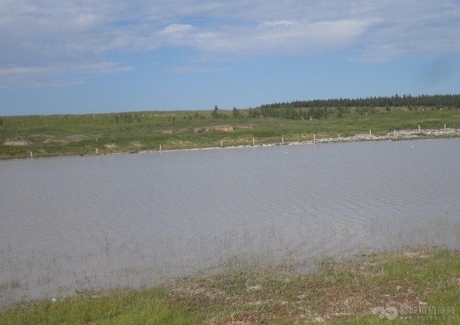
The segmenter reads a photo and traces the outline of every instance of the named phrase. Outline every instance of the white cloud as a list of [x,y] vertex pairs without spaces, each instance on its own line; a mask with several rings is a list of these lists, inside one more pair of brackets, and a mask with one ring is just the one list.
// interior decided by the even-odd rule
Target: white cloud
[[181,34],[185,32],[189,31],[193,29],[193,26],[186,24],[173,24],[168,26],[159,33],[162,34],[169,34],[174,35]]
[[94,14],[82,13],[74,18],[72,22],[71,22],[76,29],[81,30],[87,30],[96,26],[103,21],[103,17]]
[[297,23],[296,21],[280,20],[277,20],[273,21],[268,21],[264,22],[261,24],[260,25],[261,28],[267,27],[286,26],[291,26]]
[[353,42],[364,33],[367,27],[373,23],[370,21],[340,20],[342,21],[327,21],[311,23],[309,22],[289,22],[285,21],[265,22],[256,27],[250,25],[227,28],[224,33],[209,38],[206,42],[202,43],[197,42],[195,46],[204,51],[213,52],[215,51],[233,54],[241,54],[250,55],[267,53],[274,54],[303,54],[320,53],[326,51],[343,47]]
[[[50,80],[62,80],[77,75],[80,81],[86,74],[122,72],[130,69],[104,59],[106,51],[150,51],[164,46],[190,47],[202,52],[204,56],[216,54],[229,56],[273,54],[282,55],[305,55],[345,49],[353,53],[352,60],[375,62],[393,60],[412,55],[439,56],[460,52],[460,44],[458,40],[460,33],[460,6],[456,0],[438,1],[434,0],[382,1],[358,0],[345,1],[333,0],[291,0],[277,1],[255,0],[180,0],[176,1],[158,0],[153,3],[147,0],[124,1],[120,0],[79,1],[63,0],[0,0],[0,87],[8,87],[12,78],[27,80],[26,75],[48,85]],[[20,87],[20,81],[15,81],[15,87]],[[94,70],[81,67],[94,66]]]
[[187,65],[189,66],[185,66],[175,67],[169,70],[170,73],[180,74],[197,73],[209,73],[225,71],[226,70],[225,68],[211,67],[203,65],[199,66],[200,65]]
[[362,61],[379,62],[398,59],[409,56],[422,56],[431,57],[442,56],[460,52],[460,46],[457,40],[460,35],[460,22],[458,18],[460,14],[460,6],[453,1],[438,2],[434,1],[409,1],[402,4],[395,2],[383,7],[376,8],[372,11],[381,18],[379,23],[369,30],[368,35],[360,41],[360,48],[355,52],[353,59]]
[[82,76],[94,75],[112,73],[132,71],[132,67],[125,67],[113,62],[97,62],[95,63],[90,63],[70,64],[43,66],[13,66],[0,68],[0,89],[31,88],[53,87],[60,86],[73,86],[83,84]]

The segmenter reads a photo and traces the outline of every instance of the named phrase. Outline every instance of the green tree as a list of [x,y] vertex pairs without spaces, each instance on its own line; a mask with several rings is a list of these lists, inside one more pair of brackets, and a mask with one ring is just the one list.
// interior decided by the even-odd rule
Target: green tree
[[232,116],[236,118],[240,117],[241,116],[241,112],[235,107],[233,107]]
[[215,107],[213,111],[211,113],[211,117],[215,119],[219,118],[218,108],[216,104]]

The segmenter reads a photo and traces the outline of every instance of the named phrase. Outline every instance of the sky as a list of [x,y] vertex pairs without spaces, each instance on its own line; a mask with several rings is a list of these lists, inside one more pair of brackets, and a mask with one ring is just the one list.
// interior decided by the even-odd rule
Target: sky
[[450,0],[239,0],[0,0],[0,116],[100,113],[109,112],[183,110],[211,110],[217,105],[220,109],[247,108],[269,103],[299,100],[401,95],[444,94],[458,94],[460,89],[460,0]]

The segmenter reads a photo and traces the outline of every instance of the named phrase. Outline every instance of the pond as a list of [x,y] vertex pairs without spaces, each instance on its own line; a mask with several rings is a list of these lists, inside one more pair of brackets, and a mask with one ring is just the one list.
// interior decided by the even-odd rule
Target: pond
[[376,251],[397,249],[407,245],[439,245],[460,249],[460,139],[392,141],[266,147],[186,151],[87,157],[73,157],[0,161],[0,307],[23,299],[46,298],[87,290],[123,286],[139,287],[166,283],[175,277],[219,270],[240,265],[292,263],[307,269],[317,259],[325,256],[350,257]]

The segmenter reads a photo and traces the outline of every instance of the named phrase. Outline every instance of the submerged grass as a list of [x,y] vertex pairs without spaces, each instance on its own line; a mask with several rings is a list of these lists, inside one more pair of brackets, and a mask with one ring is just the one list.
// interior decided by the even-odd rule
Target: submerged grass
[[217,324],[300,324],[314,322],[333,324],[460,324],[460,252],[434,248],[411,248],[394,253],[383,253],[363,256],[356,260],[336,261],[325,257],[318,264],[315,273],[301,274],[293,267],[283,266],[268,268],[231,268],[219,274],[184,278],[165,288],[136,290],[122,289],[95,294],[90,293],[59,299],[55,302],[43,301],[22,304],[0,311],[0,324]]

